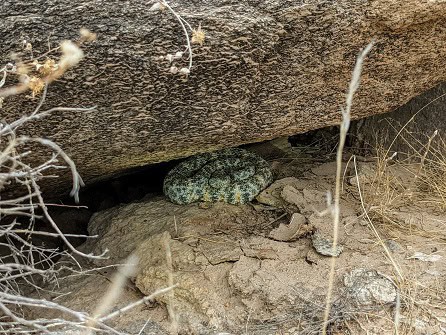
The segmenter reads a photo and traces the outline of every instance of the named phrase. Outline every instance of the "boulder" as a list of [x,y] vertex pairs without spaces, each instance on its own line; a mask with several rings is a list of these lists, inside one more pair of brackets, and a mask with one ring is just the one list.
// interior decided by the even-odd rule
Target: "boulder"
[[[351,131],[354,135],[352,138],[352,145],[357,147],[369,149],[375,152],[377,148],[381,148],[388,152],[388,159],[392,154],[397,153],[397,158],[402,159],[410,158],[415,161],[420,161],[421,157],[426,153],[426,149],[430,140],[432,141],[429,146],[431,152],[444,152],[446,145],[444,140],[444,136],[446,129],[446,115],[445,111],[446,91],[446,83],[444,81],[435,87],[412,99],[406,104],[389,113],[376,115],[368,118],[362,119],[354,123]],[[439,135],[433,135],[436,131]]]
[[[338,123],[356,56],[372,39],[376,42],[364,65],[361,87],[354,99],[353,119],[391,111],[446,78],[446,3],[442,1],[397,0],[393,1],[319,1],[267,0],[251,2],[229,1],[170,1],[171,8],[189,23],[192,29],[200,27],[205,34],[204,44],[193,44],[193,61],[189,76],[174,74],[169,70],[172,65],[182,68],[188,65],[187,53],[170,64],[165,55],[185,51],[185,37],[177,18],[168,10],[150,10],[152,3],[145,1],[85,1],[37,0],[30,3],[7,0],[0,3],[2,40],[1,65],[9,60],[10,53],[19,50],[24,39],[32,44],[34,55],[41,55],[64,39],[77,39],[79,28],[85,27],[97,34],[97,40],[84,48],[85,58],[82,63],[59,81],[52,84],[44,107],[61,106],[86,107],[97,105],[97,109],[89,112],[59,112],[28,125],[22,132],[53,139],[74,159],[86,183],[119,173],[133,167],[180,158],[197,153],[290,135]],[[37,103],[18,96],[4,99],[1,116],[9,122],[34,109]],[[69,173],[58,179],[48,179],[53,186],[69,188]]]

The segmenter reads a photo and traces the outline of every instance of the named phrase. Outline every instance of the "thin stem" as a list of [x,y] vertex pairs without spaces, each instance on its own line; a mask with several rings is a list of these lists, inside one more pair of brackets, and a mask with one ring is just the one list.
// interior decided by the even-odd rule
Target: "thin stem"
[[[334,254],[335,252],[338,241],[340,214],[340,199],[341,185],[342,163],[342,155],[350,122],[351,108],[354,95],[359,86],[360,77],[362,68],[362,64],[365,57],[369,52],[374,43],[373,41],[368,44],[364,50],[358,55],[346,99],[346,106],[345,110],[342,110],[342,121],[340,127],[340,139],[337,151],[336,161],[337,165],[334,203],[332,207],[333,227],[333,241],[332,248]],[[327,335],[327,330],[331,308],[331,303],[333,291],[335,273],[336,257],[332,255],[331,259],[328,288],[326,299],[326,303],[324,315],[324,320],[322,330],[323,335]]]
[[[167,2],[166,0],[162,0],[162,4],[171,11],[171,13],[175,16],[177,20],[180,24],[183,30],[187,43],[187,48],[189,52],[189,64],[188,69],[190,70],[192,66],[192,57],[193,57],[192,53],[192,49],[189,35],[187,31],[186,27],[182,21],[187,22],[179,16],[170,6]],[[190,27],[189,23],[188,26]]]

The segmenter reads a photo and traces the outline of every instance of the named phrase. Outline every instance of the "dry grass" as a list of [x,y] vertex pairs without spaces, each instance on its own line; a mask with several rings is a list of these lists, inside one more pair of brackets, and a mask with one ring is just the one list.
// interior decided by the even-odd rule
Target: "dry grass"
[[386,156],[387,152],[380,144],[376,150],[377,155],[376,160],[371,169],[366,177],[367,188],[364,194],[365,200],[370,210],[382,216],[400,207],[410,205],[427,206],[433,210],[442,211],[446,208],[446,179],[444,178],[446,171],[446,144],[441,136],[435,133],[426,141],[422,151],[417,151],[407,154],[407,158],[403,160],[398,160],[391,156]]
[[[424,225],[422,221],[407,222],[401,220],[400,208],[409,208],[414,212],[425,212],[443,214],[446,207],[446,141],[438,131],[422,136],[417,136],[406,128],[410,123],[416,121],[417,112],[404,126],[394,127],[397,134],[391,144],[386,147],[377,141],[376,150],[376,158],[373,164],[361,164],[359,172],[355,157],[353,160],[356,176],[350,180],[354,186],[351,192],[356,194],[361,203],[364,218],[382,249],[393,269],[393,276],[388,278],[393,281],[398,292],[396,304],[387,312],[382,311],[381,315],[367,310],[352,310],[345,313],[349,317],[340,318],[339,322],[353,333],[368,333],[368,325],[363,325],[364,321],[371,326],[382,325],[381,333],[405,334],[420,334],[417,329],[430,323],[441,325],[446,331],[446,319],[443,315],[446,310],[446,304],[443,297],[445,285],[440,282],[434,284],[421,282],[411,269],[395,260],[384,239],[402,236],[407,238],[418,237],[431,244],[444,245],[446,241],[446,233],[443,226],[437,229]],[[355,91],[351,85],[346,110],[343,114],[337,158],[336,190],[333,205],[330,199],[328,211],[333,216],[333,248],[336,246],[339,226],[339,209],[341,161],[343,146],[349,121],[349,105]],[[332,258],[322,333],[326,335],[333,324],[332,316],[336,305],[332,300],[335,277],[336,257]],[[397,140],[402,141],[409,150],[404,153],[391,153],[391,147]],[[355,70],[359,76],[360,68]]]
[[[363,215],[394,269],[394,275],[401,301],[394,308],[393,334],[420,334],[417,328],[431,324],[442,326],[445,330],[446,320],[443,316],[446,309],[444,297],[445,284],[440,281],[428,282],[420,281],[420,273],[410,268],[410,264],[399,264],[393,258],[382,238],[397,240],[402,239],[412,246],[414,250],[423,249],[426,245],[439,246],[444,245],[446,240],[444,209],[446,208],[446,143],[437,131],[424,137],[424,142],[420,141],[421,136],[417,136],[405,129],[407,124],[397,131],[397,136],[392,143],[401,140],[409,150],[404,153],[391,153],[390,147],[385,148],[380,142],[376,147],[376,160],[372,163],[361,163],[359,167],[355,164],[356,176],[352,179],[354,186],[351,192],[359,196],[363,209]],[[438,217],[439,226],[434,227],[421,220],[424,214]],[[409,122],[416,122],[415,117]]]
[[[342,121],[340,127],[340,138],[336,158],[337,167],[336,172],[335,193],[333,202],[332,204],[331,197],[327,199],[328,205],[327,211],[330,213],[333,218],[333,242],[332,249],[334,254],[335,252],[338,241],[339,226],[340,218],[340,204],[342,173],[342,160],[343,152],[348,130],[350,125],[350,121],[351,109],[354,95],[359,86],[362,64],[366,56],[373,46],[373,41],[358,55],[354,70],[353,71],[348,93],[346,97],[346,105],[345,110],[342,110]],[[326,299],[326,305],[324,315],[324,320],[322,328],[322,333],[323,335],[327,334],[327,329],[329,322],[330,313],[332,302],[332,298],[335,275],[336,257],[332,257],[331,265],[330,269],[328,289]]]

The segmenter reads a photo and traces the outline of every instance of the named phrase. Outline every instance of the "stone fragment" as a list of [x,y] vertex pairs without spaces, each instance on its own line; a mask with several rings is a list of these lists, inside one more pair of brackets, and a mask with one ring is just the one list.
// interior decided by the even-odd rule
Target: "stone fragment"
[[327,256],[332,256],[337,257],[341,254],[343,250],[343,246],[339,244],[337,244],[335,250],[333,250],[333,242],[330,240],[324,237],[318,232],[317,232],[313,234],[312,239],[312,244],[316,251],[322,255]]
[[348,296],[358,305],[377,305],[395,302],[397,293],[395,285],[391,280],[374,270],[370,270],[362,268],[357,268],[344,275],[344,284],[347,288]]

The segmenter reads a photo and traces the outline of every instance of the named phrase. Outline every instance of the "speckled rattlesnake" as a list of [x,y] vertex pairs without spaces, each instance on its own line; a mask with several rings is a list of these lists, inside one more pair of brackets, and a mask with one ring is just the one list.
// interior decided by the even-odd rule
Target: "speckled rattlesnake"
[[272,182],[273,176],[268,163],[256,154],[240,148],[233,148],[211,153],[206,153],[194,156],[182,162],[171,170],[166,177],[164,181],[164,194],[173,202],[179,204],[187,204],[198,201],[204,201],[211,202],[222,201],[234,204],[243,204],[249,202],[261,191]]

